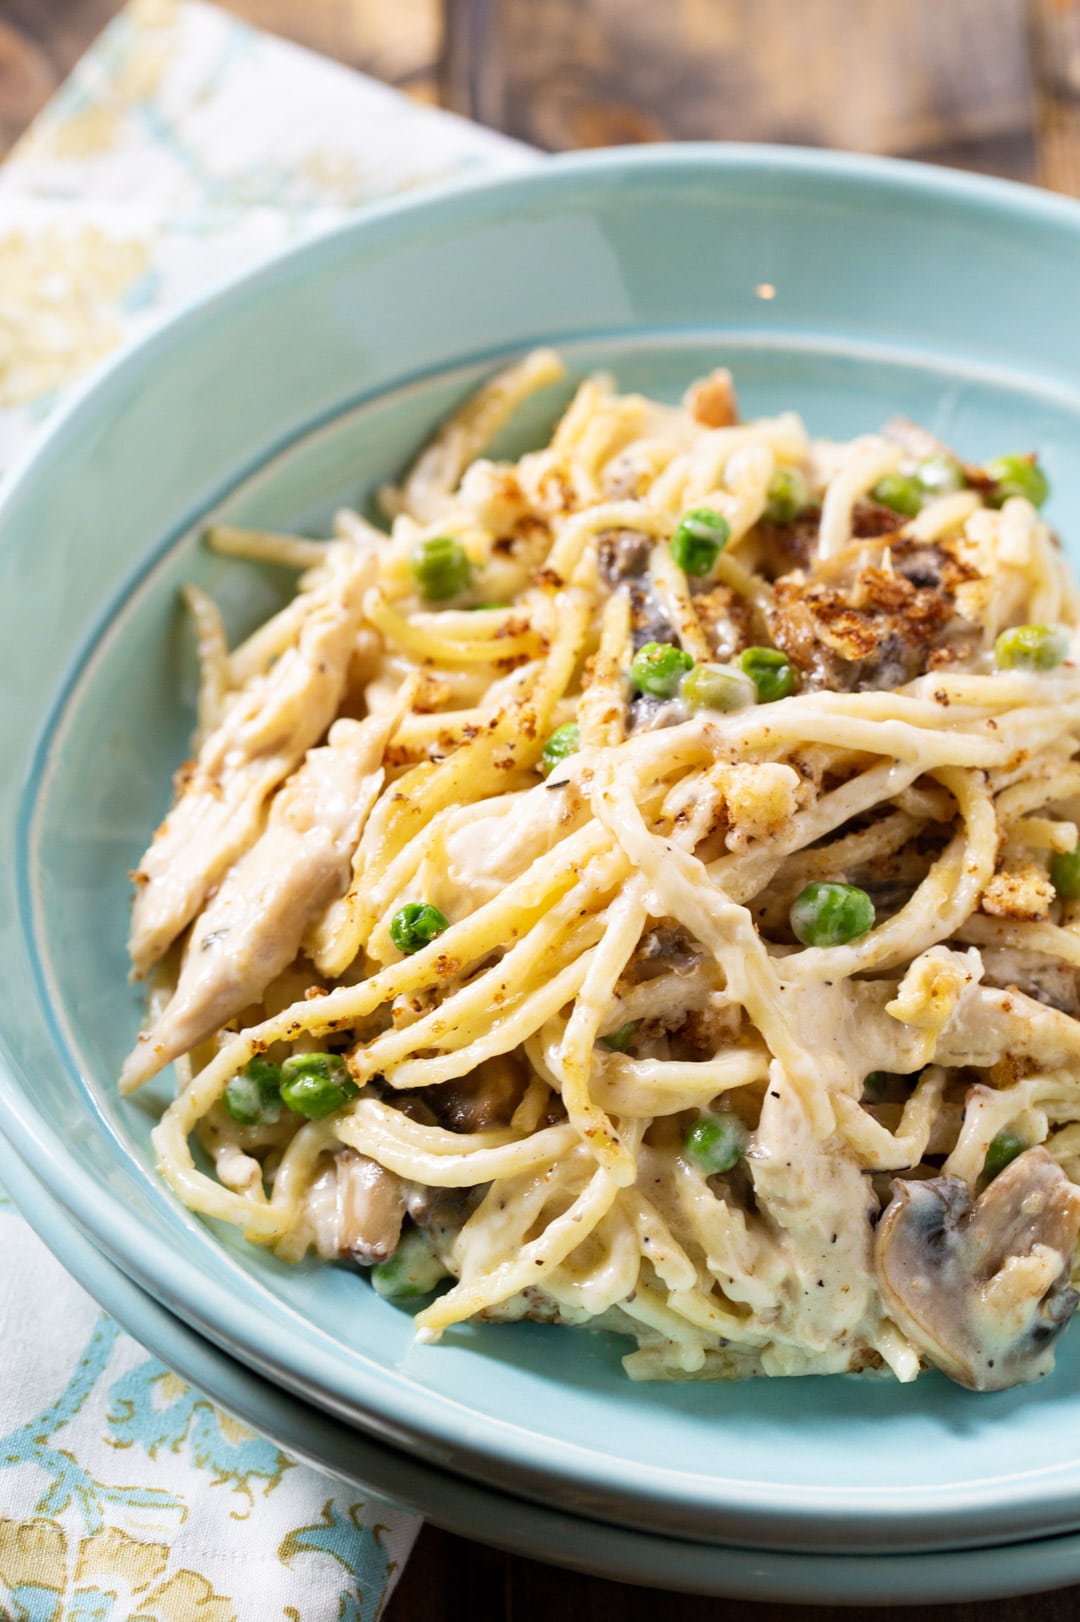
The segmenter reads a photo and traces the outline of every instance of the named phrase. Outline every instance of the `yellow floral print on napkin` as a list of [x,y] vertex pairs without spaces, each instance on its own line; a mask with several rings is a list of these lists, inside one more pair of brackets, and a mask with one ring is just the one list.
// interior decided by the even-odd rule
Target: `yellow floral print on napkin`
[[41,138],[43,145],[53,156],[64,159],[76,159],[99,155],[109,150],[115,143],[118,131],[118,121],[115,111],[107,105],[92,105],[51,126]]
[[[259,1622],[288,1613],[287,1598],[313,1601],[293,1609],[308,1622],[375,1622],[414,1531],[410,1518],[301,1467],[136,1348],[104,1314],[99,1314],[83,1347],[72,1346],[63,1387],[37,1393],[48,1401],[0,1439],[0,1492],[17,1475],[24,1488],[0,1509],[0,1617],[5,1622]],[[16,1219],[9,1211],[0,1220],[9,1241]]]
[[70,229],[57,225],[33,233],[20,229],[0,235],[0,407],[14,406],[47,393],[87,372],[119,342],[122,335],[120,303],[150,267],[149,248],[145,242],[112,236],[88,224]]
[[109,353],[197,295],[287,246],[386,198],[474,169],[513,171],[534,160],[527,149],[434,109],[418,107],[373,81],[262,32],[200,0],[133,0],[118,14],[0,168],[0,471],[25,449],[67,388]]
[[238,1622],[234,1603],[202,1575],[189,1569],[168,1570],[172,1553],[167,1545],[146,1543],[112,1527],[82,1538],[70,1535],[56,1522],[18,1523],[0,1520],[0,1581],[6,1585],[29,1622],[133,1622],[187,1622]]
[[100,156],[116,145],[121,132],[123,118],[135,107],[152,104],[159,93],[177,48],[176,31],[181,18],[176,0],[133,0],[122,18],[125,49],[112,60],[106,54],[95,82],[93,96],[70,107],[55,105],[17,142],[11,157],[16,162],[26,156],[67,160]]

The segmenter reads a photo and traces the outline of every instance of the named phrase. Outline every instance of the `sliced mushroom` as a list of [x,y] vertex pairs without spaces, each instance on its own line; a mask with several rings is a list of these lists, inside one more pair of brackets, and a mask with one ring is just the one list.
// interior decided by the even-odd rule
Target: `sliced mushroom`
[[1022,1152],[974,1201],[966,1183],[951,1175],[921,1182],[893,1181],[893,1197],[877,1229],[876,1262],[880,1293],[886,1311],[927,1359],[956,1381],[974,1390],[996,1390],[1041,1378],[1053,1367],[1053,1344],[1067,1324],[1080,1298],[1067,1282],[1080,1224],[1080,1193],[1042,1147]]
[[628,708],[628,734],[635,735],[682,724],[687,718],[687,712],[679,699],[665,700],[646,694],[635,694]]
[[406,1210],[405,1191],[400,1177],[349,1147],[338,1151],[313,1184],[308,1195],[308,1211],[319,1256],[327,1260],[346,1259],[369,1265],[387,1259],[397,1247]]
[[702,964],[706,953],[679,924],[663,921],[643,936],[628,965],[629,976],[638,984],[669,972],[688,977]]
[[499,1055],[482,1062],[468,1075],[430,1089],[428,1099],[440,1124],[453,1132],[476,1133],[508,1125],[525,1089],[526,1077],[517,1061],[510,1055]]
[[1007,990],[1013,987],[1041,1003],[1077,1018],[1080,1013],[1080,975],[1073,964],[1022,948],[983,946],[981,952],[984,969],[982,984],[987,987]]
[[651,579],[643,578],[629,582],[631,637],[634,652],[650,641],[670,643],[677,640],[675,629],[652,585]]
[[625,528],[602,531],[598,536],[597,553],[599,572],[607,585],[613,587],[623,580],[642,576],[646,571],[654,540],[651,535]]
[[416,1183],[406,1183],[405,1190],[408,1213],[417,1228],[427,1236],[437,1254],[444,1257],[448,1255],[458,1234],[483,1197],[487,1187],[461,1189],[435,1188]]

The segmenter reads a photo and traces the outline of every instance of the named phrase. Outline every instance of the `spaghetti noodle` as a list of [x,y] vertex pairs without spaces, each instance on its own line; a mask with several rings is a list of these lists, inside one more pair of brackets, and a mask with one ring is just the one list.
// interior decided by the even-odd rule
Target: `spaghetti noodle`
[[137,873],[131,951],[136,974],[152,976],[151,1014],[121,1079],[129,1091],[175,1060],[181,1088],[154,1134],[163,1174],[182,1200],[294,1260],[311,1251],[369,1266],[379,1293],[418,1298],[424,1339],[472,1317],[592,1324],[632,1337],[631,1376],[668,1380],[874,1369],[908,1380],[928,1364],[980,1389],[1038,1377],[1078,1299],[1070,1283],[1080,1219],[1080,711],[1076,586],[1038,509],[1047,487],[1034,457],[970,467],[904,422],[846,444],[811,440],[795,414],[741,423],[726,372],[696,383],[678,408],[619,393],[605,377],[582,382],[546,447],[509,464],[482,455],[516,404],[562,374],[557,357],[541,351],[485,384],[384,499],[391,535],[347,512],[328,543],[229,528],[209,535],[221,551],[301,570],[294,602],[231,652],[211,600],[188,591],[202,662],[198,751]]

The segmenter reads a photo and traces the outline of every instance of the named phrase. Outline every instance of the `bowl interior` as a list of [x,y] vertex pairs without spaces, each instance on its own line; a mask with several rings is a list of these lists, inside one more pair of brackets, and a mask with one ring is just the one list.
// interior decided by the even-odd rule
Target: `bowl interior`
[[[603,367],[623,386],[671,399],[714,364],[732,367],[745,415],[798,409],[815,433],[845,438],[901,413],[923,423],[971,459],[1037,446],[1054,484],[1052,514],[1066,531],[1080,500],[1080,395],[1068,382],[1074,355],[1046,329],[1080,327],[1067,247],[1080,245],[1073,217],[1046,204],[1022,232],[1028,258],[1015,254],[1023,195],[957,181],[947,209],[936,180],[822,159],[783,165],[705,155],[560,166],[539,185],[525,179],[402,210],[330,238],[235,287],[116,367],[67,417],[10,490],[0,516],[0,622],[11,673],[3,718],[18,767],[3,788],[3,823],[15,854],[1,935],[10,972],[0,997],[4,1060],[0,1088],[14,1141],[109,1254],[171,1308],[240,1358],[317,1402],[437,1461],[542,1496],[557,1488],[564,1505],[698,1538],[824,1548],[969,1544],[1073,1525],[1080,1467],[1066,1438],[1080,1432],[1080,1340],[1066,1338],[1056,1373],[1039,1388],[976,1398],[933,1376],[910,1388],[858,1378],[699,1386],[630,1385],[614,1338],[533,1326],[464,1326],[433,1348],[413,1345],[410,1319],[345,1268],[287,1264],[181,1209],[155,1176],[149,1134],[170,1088],[164,1078],[125,1103],[114,1080],[138,1027],[142,996],[126,982],[127,875],[168,803],[170,775],[188,751],[194,673],[177,588],[193,579],[215,594],[236,637],[271,613],[291,586],[286,572],[215,557],[199,541],[209,519],[324,534],[337,506],[360,505],[416,451],[433,425],[502,357],[541,340],[559,345],[575,378]],[[512,455],[544,439],[569,387],[533,400],[496,448]],[[1023,1452],[1004,1445],[1022,1416]],[[907,239],[921,210],[920,256]],[[439,343],[427,305],[434,284]]]

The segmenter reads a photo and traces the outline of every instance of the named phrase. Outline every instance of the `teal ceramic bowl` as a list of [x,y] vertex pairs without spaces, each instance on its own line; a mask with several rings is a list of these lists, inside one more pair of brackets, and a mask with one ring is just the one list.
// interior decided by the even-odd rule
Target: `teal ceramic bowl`
[[532,1558],[627,1583],[779,1603],[867,1606],[973,1601],[1061,1587],[1080,1578],[1080,1533],[1037,1539],[993,1548],[910,1554],[815,1554],[718,1546],[614,1526],[492,1490],[419,1461],[333,1419],[252,1372],[178,1320],[99,1252],[0,1138],[0,1176],[40,1237],[60,1256],[69,1272],[143,1345],[204,1394],[293,1456],[360,1489],[412,1510],[445,1529]]
[[[849,435],[899,411],[922,421],[972,457],[1038,445],[1055,486],[1051,518],[1080,538],[1080,209],[1015,187],[887,163],[790,151],[680,148],[559,160],[520,177],[389,208],[293,252],[191,310],[119,360],[66,413],[0,497],[0,688],[6,768],[0,791],[4,867],[0,914],[0,1105],[6,1130],[33,1172],[131,1279],[244,1365],[342,1419],[437,1465],[570,1510],[701,1542],[822,1551],[916,1550],[1016,1540],[1080,1527],[1080,1331],[1066,1338],[1057,1373],[1037,1389],[975,1397],[933,1377],[911,1388],[846,1378],[722,1386],[635,1386],[622,1376],[617,1342],[531,1325],[462,1328],[437,1347],[413,1345],[409,1319],[342,1268],[290,1267],[184,1212],[154,1175],[149,1135],[165,1089],[121,1103],[113,1080],[139,1023],[139,997],[126,983],[127,874],[167,802],[170,772],[186,753],[191,682],[177,610],[178,584],[194,578],[219,595],[238,634],[279,601],[283,580],[206,554],[197,539],[208,518],[319,531],[340,502],[360,503],[492,364],[537,342],[558,344],[576,374],[603,364],[628,385],[670,396],[718,361],[733,366],[749,414],[794,405],[820,434]],[[508,448],[541,437],[561,399],[535,402]]]

